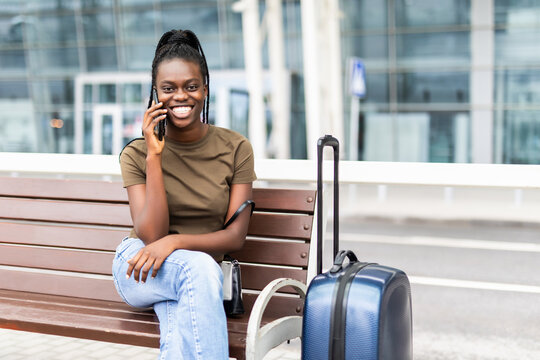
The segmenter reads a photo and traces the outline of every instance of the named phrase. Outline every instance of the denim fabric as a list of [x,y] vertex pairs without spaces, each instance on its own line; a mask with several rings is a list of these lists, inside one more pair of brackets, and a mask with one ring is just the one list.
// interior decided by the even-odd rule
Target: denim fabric
[[132,276],[126,280],[127,262],[145,245],[140,239],[126,238],[117,248],[113,266],[113,277],[118,292],[125,302],[135,307],[153,307],[160,321],[160,359],[206,359],[211,360],[228,359],[227,323],[222,301],[222,273],[220,267],[212,257],[203,252],[184,250],[176,250],[167,257],[158,272],[157,278],[151,279],[151,269],[146,283],[136,282]]

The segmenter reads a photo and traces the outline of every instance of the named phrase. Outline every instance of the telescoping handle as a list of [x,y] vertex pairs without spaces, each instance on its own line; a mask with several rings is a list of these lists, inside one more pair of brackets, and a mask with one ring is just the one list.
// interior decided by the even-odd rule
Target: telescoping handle
[[317,145],[318,168],[317,179],[317,254],[317,274],[322,274],[322,259],[323,233],[323,176],[322,172],[323,164],[323,150],[325,146],[332,146],[334,153],[334,206],[333,237],[333,258],[335,258],[339,249],[339,179],[338,174],[339,152],[339,141],[331,135],[326,135],[323,137],[319,138]]

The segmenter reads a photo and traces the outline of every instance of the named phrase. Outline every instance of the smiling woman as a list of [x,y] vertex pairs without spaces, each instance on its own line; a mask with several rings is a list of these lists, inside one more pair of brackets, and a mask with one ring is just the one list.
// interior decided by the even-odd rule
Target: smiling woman
[[[205,57],[197,37],[191,31],[173,30],[164,34],[158,43],[152,67],[152,91],[157,92],[158,104],[151,97],[142,125],[144,137],[128,144],[121,153],[120,160],[124,185],[127,189],[131,215],[134,226],[129,236],[118,246],[113,266],[113,274],[118,292],[127,303],[137,307],[153,307],[160,321],[160,359],[228,359],[227,328],[222,296],[222,272],[216,261],[220,261],[225,253],[240,249],[243,245],[248,229],[249,211],[243,213],[225,230],[223,225],[245,201],[252,198],[252,183],[255,179],[253,153],[251,145],[245,137],[233,131],[208,124],[209,75]],[[167,121],[165,136],[160,139],[155,130],[160,121]]]

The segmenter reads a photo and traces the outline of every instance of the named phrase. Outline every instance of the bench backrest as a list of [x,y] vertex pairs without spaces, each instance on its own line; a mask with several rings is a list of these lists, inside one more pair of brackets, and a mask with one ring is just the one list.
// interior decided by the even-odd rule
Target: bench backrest
[[[0,288],[4,289],[114,301],[121,301],[111,281],[111,266],[115,248],[129,232],[131,224],[126,192],[120,182],[77,180],[0,177],[0,283]],[[315,199],[315,191],[301,190],[254,189],[255,212],[250,223],[248,238],[243,249],[233,254],[242,264],[242,276],[245,304],[249,311],[258,291],[274,278],[289,277],[306,282],[310,241],[312,230]],[[275,316],[282,316],[279,301],[289,310],[294,302],[297,313],[301,311],[301,301],[285,296],[277,299]]]

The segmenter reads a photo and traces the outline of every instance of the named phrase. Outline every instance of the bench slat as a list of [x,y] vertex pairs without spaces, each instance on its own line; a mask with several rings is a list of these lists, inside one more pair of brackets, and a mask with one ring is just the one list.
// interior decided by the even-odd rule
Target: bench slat
[[51,224],[19,223],[4,221],[0,221],[0,242],[7,243],[37,245],[67,247],[94,250],[105,250],[114,251],[123,238],[129,234],[130,228],[99,228],[87,226],[80,226]]
[[299,213],[314,214],[315,190],[297,190],[275,189],[271,189],[253,188],[253,197],[256,204],[256,211],[273,211],[289,213]]
[[112,279],[104,276],[98,277],[87,277],[81,276],[60,274],[31,272],[24,269],[18,270],[11,268],[0,268],[1,289],[31,292],[36,292],[45,294],[67,296],[119,302],[122,301],[115,288]]
[[0,197],[0,218],[15,219],[49,221],[65,223],[90,224],[117,226],[130,226],[132,222],[128,206],[123,204],[111,204],[54,200],[25,199]]
[[259,263],[273,265],[281,265],[303,267],[307,267],[308,261],[309,243],[295,243],[287,241],[271,241],[253,240],[247,239],[242,249],[238,252],[230,253],[232,257],[237,259],[242,262]]
[[117,182],[64,179],[43,179],[11,177],[0,177],[1,184],[0,195],[6,196],[23,197],[50,199],[68,199],[98,201],[127,202],[127,192],[122,189],[122,182]]
[[12,245],[0,244],[0,264],[4,265],[56,270],[89,273],[93,274],[108,275],[112,275],[112,264],[115,253],[109,252],[108,253],[102,252],[73,250],[69,250],[18,245]]
[[248,231],[248,234],[252,236],[269,237],[304,240],[306,241],[310,239],[311,233],[311,228],[313,220],[313,216],[309,215],[295,215],[295,216],[276,214],[266,214],[254,213],[251,219]]

